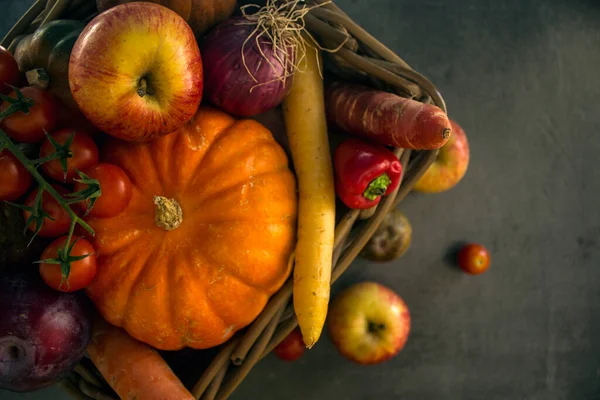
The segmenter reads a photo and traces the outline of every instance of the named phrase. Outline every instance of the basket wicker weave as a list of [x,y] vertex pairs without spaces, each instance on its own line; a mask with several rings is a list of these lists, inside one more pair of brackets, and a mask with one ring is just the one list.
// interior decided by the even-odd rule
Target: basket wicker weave
[[[446,111],[445,103],[434,85],[426,78],[414,70],[403,60],[366,32],[333,3],[322,0],[306,0],[307,5],[321,5],[311,10],[305,17],[306,28],[324,48],[336,48],[336,52],[324,52],[324,59],[328,73],[341,78],[369,85],[426,103],[432,103]],[[253,366],[272,351],[297,325],[291,301],[293,283],[289,280],[271,299],[262,312],[253,323],[215,351],[215,356],[199,378],[189,388],[197,399],[225,399],[230,396],[251,370]],[[397,148],[395,152],[402,162],[404,174],[401,185],[394,193],[385,197],[376,209],[360,212],[356,210],[338,210],[333,259],[332,285],[359,254],[378,227],[384,216],[404,199],[437,156],[437,151],[414,151]],[[37,0],[15,25],[2,41],[2,45],[12,51],[20,38],[48,22],[64,18],[88,21],[97,14],[95,0]],[[60,385],[77,399],[116,399],[115,394],[88,360],[84,359],[78,367]]]

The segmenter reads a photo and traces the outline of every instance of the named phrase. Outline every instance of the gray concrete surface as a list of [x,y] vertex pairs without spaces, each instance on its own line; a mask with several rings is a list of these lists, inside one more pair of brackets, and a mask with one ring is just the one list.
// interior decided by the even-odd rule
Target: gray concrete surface
[[[413,329],[405,349],[390,362],[370,367],[357,366],[341,358],[326,335],[313,350],[295,363],[285,364],[271,356],[252,371],[233,399],[273,399],[356,400],[381,399],[432,400],[443,399],[486,400],[600,400],[600,250],[597,243],[600,232],[600,170],[597,163],[600,146],[598,100],[600,93],[600,2],[588,0],[459,0],[455,1],[431,0],[337,0],[350,16],[437,84],[448,102],[450,116],[460,121],[469,136],[472,153],[471,166],[463,182],[452,191],[437,195],[411,195],[401,206],[415,226],[413,247],[400,261],[382,266],[358,260],[334,289],[334,294],[353,282],[369,279],[388,284],[406,300],[413,316]],[[472,278],[457,271],[445,257],[456,241],[481,241],[493,251],[492,268],[484,275]],[[28,0],[0,0],[2,10],[1,37],[32,1]],[[67,398],[54,388],[36,393],[15,395],[0,391],[1,400]]]

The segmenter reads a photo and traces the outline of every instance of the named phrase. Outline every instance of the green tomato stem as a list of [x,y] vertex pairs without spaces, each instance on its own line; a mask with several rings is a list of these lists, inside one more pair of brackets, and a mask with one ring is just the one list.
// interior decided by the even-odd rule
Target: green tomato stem
[[72,221],[69,235],[69,239],[72,235],[76,224],[80,224],[87,231],[92,235],[94,235],[93,229],[72,210],[68,203],[45,179],[38,171],[34,163],[31,162],[18,146],[13,143],[5,132],[0,129],[1,145],[0,150],[6,149],[12,153],[32,175],[38,183],[41,189],[47,191],[61,206],[69,215]]
[[[35,179],[39,185],[39,191],[38,195],[41,197],[45,189],[61,206],[68,214],[71,219],[68,235],[63,249],[65,262],[61,262],[61,270],[63,281],[67,279],[70,272],[70,253],[72,248],[71,243],[75,228],[78,224],[93,236],[95,235],[94,230],[73,211],[69,204],[69,201],[65,200],[37,170],[37,166],[46,162],[56,159],[62,159],[64,156],[63,149],[43,158],[34,160],[30,160],[21,149],[18,145],[16,145],[4,131],[0,129],[0,151],[6,149],[14,155],[25,168]],[[0,113],[0,120],[20,111],[28,115],[29,108],[34,105],[33,99],[25,98],[21,92],[17,89],[17,99],[9,99],[3,96],[4,100],[9,102],[10,106],[3,112]],[[71,154],[67,146],[67,157]]]

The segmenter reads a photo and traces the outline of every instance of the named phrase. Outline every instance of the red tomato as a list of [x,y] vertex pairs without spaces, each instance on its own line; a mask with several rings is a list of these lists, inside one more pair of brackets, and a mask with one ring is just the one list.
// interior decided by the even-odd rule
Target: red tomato
[[[130,179],[124,171],[119,167],[115,165],[106,163],[100,163],[83,172],[90,178],[96,179],[99,181],[102,194],[97,200],[88,215],[89,216],[101,218],[108,218],[116,216],[126,208],[131,198],[132,192],[132,187]],[[76,181],[75,188],[75,193],[85,189],[89,186]],[[85,213],[88,207],[84,202],[79,205]]]
[[[76,131],[72,129],[62,129],[53,133],[51,137],[62,145],[75,133],[73,140],[69,148],[73,156],[67,159],[67,164],[66,183],[73,183],[73,178],[78,178],[77,170],[82,171],[97,164],[99,159],[99,155],[98,148],[93,139],[86,133],[82,131]],[[61,166],[60,160],[56,159],[42,164],[42,168],[47,175],[53,179],[64,182],[65,176]],[[40,158],[45,158],[56,151],[50,140],[46,139],[43,143],[40,149]]]
[[[44,237],[57,237],[67,233],[70,227],[71,219],[66,210],[46,191],[42,194],[42,209],[54,219],[52,220],[45,218],[43,222],[42,227],[38,235]],[[25,205],[30,206],[34,206],[36,197],[39,190],[39,188],[32,191],[25,201]],[[68,193],[68,190],[58,185],[53,184],[52,186],[59,194],[64,195]],[[29,211],[23,211],[24,220],[27,221],[31,214]],[[33,232],[37,229],[37,224],[33,223],[27,227]]]
[[[84,288],[88,286],[94,278],[96,274],[96,260],[95,251],[91,243],[83,238],[72,238],[71,244],[76,240],[71,251],[70,256],[74,257],[88,255],[87,257],[70,263],[70,271],[68,277],[63,277],[60,264],[46,263],[41,263],[39,269],[41,277],[51,288],[64,292],[73,292]],[[62,236],[51,243],[46,247],[41,256],[41,260],[54,259],[59,259],[58,250],[63,248],[69,236]]]
[[102,132],[95,126],[83,115],[81,111],[77,109],[73,109],[65,104],[62,100],[55,98],[57,106],[57,116],[56,129],[66,128],[71,129],[80,130],[85,132],[92,137],[95,138]]
[[27,192],[32,182],[32,176],[16,157],[7,150],[2,150],[0,153],[0,200],[15,201]]
[[281,342],[275,347],[274,352],[279,358],[285,361],[294,361],[301,357],[305,351],[306,347],[303,341],[302,336],[300,330],[296,328]]
[[13,90],[9,85],[16,87],[18,86],[20,79],[20,74],[18,65],[15,59],[11,53],[4,48],[0,46],[0,93],[6,95],[13,91]]
[[[26,143],[36,143],[42,141],[45,137],[45,132],[50,132],[54,130],[56,122],[56,114],[57,110],[55,97],[51,94],[39,88],[29,86],[20,89],[25,97],[34,100],[34,106],[29,109],[29,115],[22,112],[17,112],[6,118],[0,122],[0,129],[4,130],[10,137],[16,141]],[[5,101],[0,106],[0,111],[4,111],[11,105]],[[18,96],[13,91],[9,96],[15,98]]]
[[466,245],[459,251],[458,258],[458,263],[462,270],[469,274],[476,275],[483,273],[489,268],[490,262],[490,255],[487,249],[483,245],[472,243]]

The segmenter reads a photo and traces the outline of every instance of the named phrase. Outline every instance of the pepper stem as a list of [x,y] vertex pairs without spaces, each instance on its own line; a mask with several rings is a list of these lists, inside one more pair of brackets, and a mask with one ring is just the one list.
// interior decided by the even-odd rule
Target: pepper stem
[[157,226],[169,231],[176,229],[183,222],[183,215],[181,207],[175,199],[171,199],[161,196],[154,196],[154,203],[156,206],[155,222]]
[[383,195],[386,191],[391,182],[391,180],[386,173],[378,177],[372,181],[370,183],[362,195],[369,200],[375,200],[379,196]]

